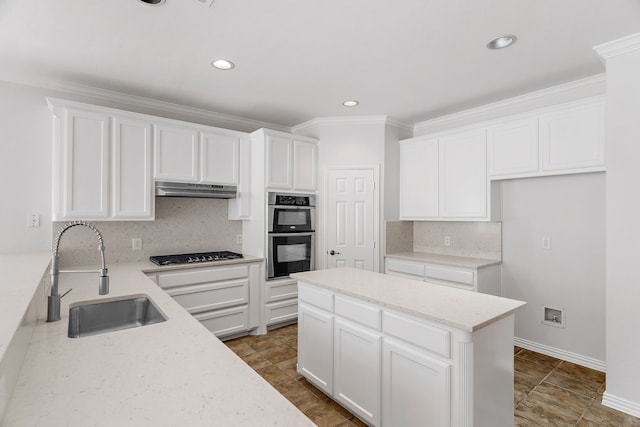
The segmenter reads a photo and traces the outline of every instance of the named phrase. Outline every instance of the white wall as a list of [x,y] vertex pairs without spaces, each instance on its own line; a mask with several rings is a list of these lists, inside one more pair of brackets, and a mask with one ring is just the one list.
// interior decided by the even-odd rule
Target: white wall
[[636,270],[640,264],[640,51],[640,33],[612,45],[607,59],[606,150],[607,162],[607,221],[606,303],[607,309],[607,377],[606,390],[603,403],[628,412],[640,417],[640,282]]
[[[595,360],[590,362],[604,366],[605,352],[605,173],[594,173],[503,181],[503,220],[502,224],[503,278],[503,296],[525,301],[529,304],[516,314],[515,333],[516,337]],[[542,324],[542,305],[566,309],[566,328],[562,329]],[[542,237],[551,237],[551,250],[541,249]]]
[[[46,105],[44,91],[0,81],[0,174],[2,207],[0,211],[0,251],[18,252],[50,249],[51,240],[51,114]],[[27,217],[28,213],[38,213],[40,217],[40,228],[27,228]]]
[[[366,119],[355,117],[354,118],[326,119],[316,120],[301,128],[296,129],[296,133],[318,138],[320,140],[318,154],[318,168],[319,172],[318,181],[317,221],[316,246],[318,253],[316,257],[317,263],[317,268],[326,268],[326,250],[324,220],[327,169],[333,166],[354,166],[367,165],[380,167],[380,181],[377,188],[381,197],[380,190],[384,181],[385,172],[384,168],[385,156],[385,118]],[[380,229],[379,235],[382,239],[383,209],[382,198],[380,200]]]

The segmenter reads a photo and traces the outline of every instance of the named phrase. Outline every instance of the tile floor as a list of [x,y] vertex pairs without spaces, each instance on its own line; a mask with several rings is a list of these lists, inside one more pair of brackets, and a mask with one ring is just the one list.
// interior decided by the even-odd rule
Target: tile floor
[[[583,427],[604,426],[621,427],[640,426],[640,420],[601,405],[605,377],[603,373],[528,350],[515,347],[514,352],[515,383],[514,390],[515,426],[576,426]],[[296,372],[297,344],[297,324],[270,331],[267,335],[244,337],[224,342],[231,349],[314,422],[321,427],[365,426],[362,422],[347,410],[325,395]]]

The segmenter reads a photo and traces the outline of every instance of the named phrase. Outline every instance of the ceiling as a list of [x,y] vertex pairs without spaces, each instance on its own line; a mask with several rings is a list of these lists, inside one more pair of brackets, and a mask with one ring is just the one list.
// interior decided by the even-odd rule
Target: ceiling
[[[285,126],[293,126],[317,117],[384,115],[411,124],[448,113],[604,72],[604,66],[591,47],[640,31],[640,0],[308,0],[214,0],[210,8],[198,0],[168,0],[156,7],[137,0],[0,0],[0,79],[33,84],[46,81],[69,82],[131,94]],[[519,41],[507,49],[491,51],[484,47],[489,40],[502,34],[515,34]],[[229,72],[212,69],[210,62],[219,57],[231,59],[237,66]],[[342,107],[342,100],[359,99],[359,107]]]

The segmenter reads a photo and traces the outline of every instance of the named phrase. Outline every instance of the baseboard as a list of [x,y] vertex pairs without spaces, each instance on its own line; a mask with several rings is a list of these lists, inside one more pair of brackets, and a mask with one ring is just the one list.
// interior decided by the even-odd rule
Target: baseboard
[[623,412],[636,417],[640,417],[640,403],[633,402],[614,396],[606,392],[603,395],[602,404],[613,409]]
[[606,362],[575,353],[542,344],[516,337],[514,337],[514,345],[559,359],[570,362],[602,372],[606,372]]

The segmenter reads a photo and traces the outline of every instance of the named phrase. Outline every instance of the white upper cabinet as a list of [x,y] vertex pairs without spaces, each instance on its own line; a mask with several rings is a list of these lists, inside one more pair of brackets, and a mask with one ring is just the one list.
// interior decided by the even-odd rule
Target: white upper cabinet
[[198,133],[197,129],[175,125],[161,124],[154,124],[154,145],[155,157],[154,178],[158,180],[189,182],[196,182],[200,181],[199,166]]
[[267,136],[267,187],[272,188],[292,189],[293,185],[293,160],[292,156],[293,150],[293,139],[274,136]]
[[317,140],[301,136],[274,131],[264,130],[266,141],[266,188],[290,191],[313,192],[317,187]]
[[239,177],[239,170],[240,136],[210,131],[201,133],[201,159],[202,181],[206,183],[237,185]]
[[488,176],[493,177],[517,174],[537,173],[539,169],[538,128],[538,117],[529,117],[521,119],[510,120],[487,127],[487,158]]
[[603,167],[605,163],[604,132],[604,102],[591,102],[584,105],[570,106],[540,115],[540,143],[542,154],[542,171],[550,171],[569,170],[586,168]]
[[154,201],[153,192],[152,163],[151,124],[145,121],[129,118],[113,117],[113,151],[112,184],[113,218],[144,219],[153,218],[153,207]]
[[48,98],[48,102],[54,117],[53,140],[53,195],[52,220],[152,220],[154,213],[153,204],[151,122],[123,114],[115,114],[113,110],[58,99]]
[[306,142],[294,139],[293,144],[293,182],[295,190],[304,191],[316,191],[317,161],[317,143]]
[[443,219],[458,220],[480,220],[488,218],[487,207],[486,142],[484,128],[448,134],[438,137],[421,137],[402,141],[400,148],[400,218],[404,220],[439,220]]
[[59,166],[60,170],[61,185],[54,189],[54,198],[59,199],[58,208],[54,211],[53,220],[70,219],[103,219],[109,217],[109,160],[110,147],[109,116],[101,113],[70,108],[62,110],[61,119],[62,135],[54,150],[54,156],[60,160]]
[[402,143],[400,151],[400,211],[403,219],[435,219],[439,217],[438,196],[439,192],[438,188],[439,170],[438,139],[425,139]]
[[440,168],[439,173],[440,181],[439,204],[441,217],[450,218],[482,218],[487,216],[487,194],[486,153],[485,130],[480,129],[448,135],[439,139],[439,150]]

